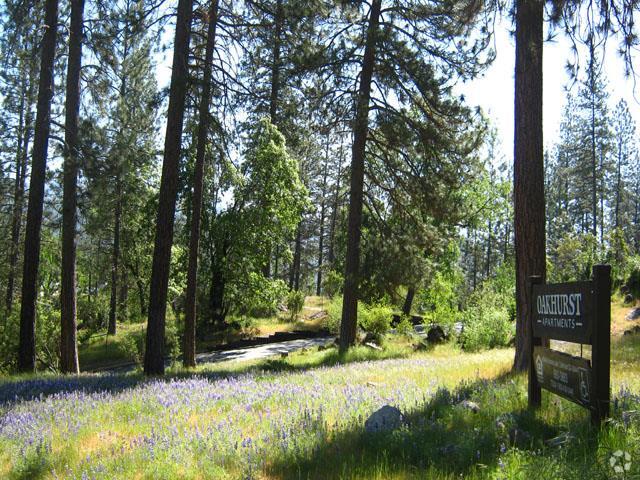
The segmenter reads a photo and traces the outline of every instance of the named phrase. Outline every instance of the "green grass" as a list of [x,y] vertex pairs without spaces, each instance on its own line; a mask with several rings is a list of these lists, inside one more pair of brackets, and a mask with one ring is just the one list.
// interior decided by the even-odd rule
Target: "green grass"
[[79,354],[80,368],[84,371],[121,363],[134,361],[131,351],[127,346],[128,341],[134,337],[139,337],[144,335],[146,324],[142,323],[118,323],[117,328],[116,335],[107,335],[105,330],[94,335],[88,340],[80,344],[79,349]]
[[[74,385],[56,386],[54,376],[37,377],[52,384],[42,398],[18,400],[0,409],[7,425],[28,417],[24,430],[11,431],[14,437],[0,429],[0,478],[80,478],[83,473],[96,478],[234,478],[457,479],[593,479],[638,478],[640,474],[640,414],[640,335],[622,337],[617,333],[612,340],[612,418],[599,430],[591,427],[588,411],[544,391],[542,407],[534,412],[527,410],[526,377],[509,373],[513,358],[512,348],[468,353],[449,343],[418,354],[402,339],[390,340],[383,351],[358,346],[341,357],[335,348],[308,350],[269,360],[202,365],[194,371],[172,368],[165,379],[148,381],[137,375],[122,377],[81,376]],[[405,415],[405,426],[392,432],[366,433],[362,427],[369,414],[383,404],[397,405]],[[609,464],[616,451],[630,454],[630,471],[617,474]],[[30,379],[24,376],[5,380],[0,389],[12,389]],[[618,332],[637,323],[623,320],[622,310],[614,321]],[[528,434],[524,442],[514,443],[509,432],[516,428]],[[25,438],[40,437],[44,431],[44,444],[26,448]],[[465,398],[479,404],[478,414],[460,405]],[[116,382],[112,387],[99,383],[105,379]],[[45,390],[41,381],[33,387]]]

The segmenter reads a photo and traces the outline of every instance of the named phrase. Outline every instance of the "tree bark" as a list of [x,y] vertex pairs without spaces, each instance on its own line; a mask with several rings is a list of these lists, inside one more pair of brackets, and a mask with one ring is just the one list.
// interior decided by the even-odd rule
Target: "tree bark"
[[197,280],[199,245],[201,226],[201,216],[203,192],[204,164],[207,139],[209,128],[209,107],[211,100],[211,88],[212,64],[215,42],[218,7],[218,0],[212,0],[209,12],[209,21],[205,54],[202,94],[200,100],[195,167],[193,185],[191,228],[189,243],[189,255],[187,277],[183,363],[185,367],[195,367],[196,363],[196,313]]
[[[33,118],[31,107],[33,102],[34,82],[30,80],[27,87],[27,76],[23,80],[23,86],[19,124],[20,136],[16,157],[16,175],[14,187],[14,200],[12,212],[11,235],[11,243],[9,259],[9,267],[5,299],[6,317],[10,314],[13,307],[13,302],[16,274],[20,249],[20,240],[22,224],[24,197],[28,158],[28,151],[33,128],[32,124]],[[33,79],[35,67],[29,69],[29,79]]]
[[342,161],[342,155],[339,161],[334,198],[332,208],[328,252],[327,259],[331,269],[334,267],[335,259],[335,232],[337,221],[337,217],[339,206],[340,181]]
[[403,314],[407,316],[411,313],[412,306],[416,291],[415,287],[409,287],[407,291],[407,294],[402,309]]
[[538,275],[544,279],[546,274],[545,255],[545,214],[542,117],[542,82],[543,22],[544,2],[540,0],[516,0],[516,40],[515,95],[514,169],[515,241],[516,263],[516,347],[514,363],[514,370],[525,371],[529,364],[527,353],[531,340],[527,332],[527,326],[531,320],[531,299],[526,285],[529,276]]
[[322,194],[320,218],[318,252],[318,265],[316,289],[316,295],[320,297],[322,290],[322,278],[323,260],[324,238],[324,228],[326,208],[326,193],[328,170],[328,143],[327,145],[326,157],[324,168],[322,188]]
[[58,0],[45,0],[45,26],[42,44],[41,63],[31,171],[25,241],[21,301],[20,324],[20,334],[18,354],[18,370],[22,372],[35,371],[36,354],[35,349],[35,332],[37,289],[40,249],[40,242],[45,184],[47,155],[50,126],[51,104],[54,86],[54,65],[57,33],[58,11]]
[[375,61],[375,54],[381,5],[381,0],[373,0],[371,6],[357,100],[352,152],[350,197],[344,291],[340,335],[340,351],[344,352],[355,343],[357,323],[357,313],[360,255],[361,226],[362,218],[365,154],[368,129],[368,118],[372,79]]
[[144,366],[145,375],[164,374],[164,345],[166,306],[172,243],[179,174],[179,161],[181,150],[185,100],[188,81],[188,58],[192,11],[193,5],[191,0],[179,0],[177,15],[173,62],[164,150],[164,158],[161,179],[152,268]]
[[79,373],[77,342],[77,317],[76,306],[77,302],[76,281],[76,235],[77,211],[78,142],[81,68],[83,33],[84,0],[72,0],[69,39],[69,53],[67,69],[65,109],[65,137],[63,187],[61,288],[61,359],[60,368],[63,373]]
[[110,306],[109,313],[108,327],[107,334],[116,336],[117,330],[118,302],[117,302],[119,274],[120,252],[121,221],[122,211],[122,189],[121,170],[118,164],[115,183],[116,204],[115,205],[112,253],[111,278]]
[[293,261],[289,275],[289,290],[293,290],[298,291],[299,289],[300,267],[301,257],[301,249],[302,227],[302,221],[300,221],[297,227],[296,232]]

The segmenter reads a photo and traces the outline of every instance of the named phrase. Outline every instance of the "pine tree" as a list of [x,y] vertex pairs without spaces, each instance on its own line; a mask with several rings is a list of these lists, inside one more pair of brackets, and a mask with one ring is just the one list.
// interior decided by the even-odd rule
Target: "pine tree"
[[73,0],[71,6],[71,14],[69,30],[69,52],[66,85],[65,118],[65,147],[62,234],[61,326],[61,371],[67,373],[79,373],[79,369],[76,334],[77,330],[76,305],[76,234],[77,212],[78,141],[80,96],[80,76],[82,52],[84,0]]
[[57,0],[47,0],[45,4],[44,33],[42,43],[40,73],[36,118],[35,122],[31,172],[25,236],[24,261],[22,284],[20,323],[20,339],[18,357],[18,370],[24,372],[35,371],[35,331],[38,269],[39,269],[40,241],[44,196],[45,177],[50,124],[51,105],[54,83],[54,64],[57,34],[58,6]]
[[188,77],[188,58],[192,11],[192,0],[179,0],[178,8],[168,114],[165,139],[164,154],[156,228],[152,269],[144,367],[145,375],[164,374],[164,344],[166,305],[174,221],[176,200],[178,189],[178,166],[182,144],[182,132]]

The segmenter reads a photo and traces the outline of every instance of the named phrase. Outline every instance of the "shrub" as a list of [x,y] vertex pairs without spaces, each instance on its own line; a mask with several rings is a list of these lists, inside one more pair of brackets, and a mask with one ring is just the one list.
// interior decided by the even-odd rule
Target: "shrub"
[[405,315],[402,315],[400,321],[395,328],[397,333],[406,337],[411,337],[414,331],[414,328],[409,316]]
[[344,283],[344,276],[337,271],[331,270],[327,272],[327,273],[323,281],[323,291],[325,295],[331,298],[342,292],[342,290]]
[[288,293],[286,301],[286,306],[289,311],[290,315],[290,320],[293,321],[297,320],[299,315],[303,308],[305,299],[305,296],[303,292],[293,290]]
[[461,335],[461,341],[462,345],[465,350],[474,351],[508,345],[513,337],[513,324],[509,321],[508,314],[505,309],[496,308],[470,315],[464,325],[464,329]]
[[460,342],[466,350],[474,351],[508,345],[514,336],[514,325],[511,317],[509,304],[504,299],[500,292],[496,292],[490,282],[474,292],[465,313],[463,322],[464,328],[460,336]]
[[339,334],[342,311],[342,300],[343,300],[341,296],[334,296],[330,301],[327,306],[327,316],[324,321],[324,327],[328,330],[333,334]]
[[240,285],[236,285],[231,288],[230,297],[234,306],[234,311],[240,315],[247,315],[260,318],[270,317],[276,314],[278,305],[285,296],[287,292],[287,288],[285,284],[282,280],[273,280],[265,278],[260,274],[253,272],[246,279],[245,283]]
[[385,336],[389,331],[393,312],[391,308],[385,305],[380,304],[369,306],[361,301],[358,305],[358,323],[359,327],[369,334],[373,336],[377,344],[382,345]]
[[428,309],[424,316],[425,324],[436,324],[441,326],[446,331],[450,331],[454,323],[459,320],[458,303],[458,296],[456,291],[457,285],[459,279],[454,275],[446,275],[440,272],[436,272],[428,287],[421,293],[420,303],[424,304]]

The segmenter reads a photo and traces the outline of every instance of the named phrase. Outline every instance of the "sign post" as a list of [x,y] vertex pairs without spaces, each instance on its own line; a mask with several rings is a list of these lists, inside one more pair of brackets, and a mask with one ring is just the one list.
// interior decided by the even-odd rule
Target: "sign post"
[[[542,388],[564,397],[590,410],[593,424],[599,424],[609,415],[610,389],[610,323],[611,267],[607,265],[595,265],[593,269],[593,281],[556,284],[543,284],[541,277],[531,277],[529,283],[532,305],[531,319],[528,332],[530,336],[529,357],[530,362],[528,391],[530,408],[540,407]],[[547,348],[542,339],[553,339],[592,345],[591,361]]]

